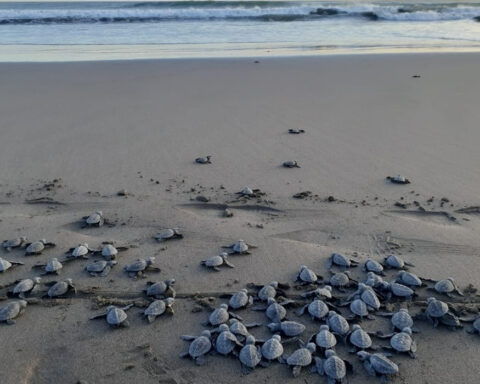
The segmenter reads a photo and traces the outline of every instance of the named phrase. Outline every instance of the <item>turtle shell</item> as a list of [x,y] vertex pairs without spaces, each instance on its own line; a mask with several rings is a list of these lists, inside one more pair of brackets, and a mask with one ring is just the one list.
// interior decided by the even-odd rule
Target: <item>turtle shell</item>
[[355,299],[350,305],[350,309],[352,313],[358,316],[366,316],[368,315],[368,311],[367,306],[363,300],[359,299]]
[[107,261],[103,260],[98,260],[87,265],[86,268],[88,272],[94,272],[94,273],[103,271],[107,265]]
[[441,301],[434,298],[428,300],[428,303],[429,301],[426,311],[429,316],[434,317],[441,317],[445,315],[449,310],[449,308],[447,304]]
[[190,344],[189,349],[189,353],[191,357],[196,358],[206,354],[207,353],[211,350],[212,346],[210,338],[207,337],[202,335],[198,337]]
[[69,291],[70,287],[70,285],[65,281],[60,281],[51,286],[47,293],[48,297],[54,297],[61,296],[65,294]]
[[346,367],[344,361],[335,355],[329,357],[324,361],[323,366],[324,371],[326,375],[330,378],[335,380],[339,380],[343,379],[346,375]]
[[42,252],[45,248],[45,244],[41,241],[36,241],[27,246],[26,251],[27,254],[32,253],[38,253]]
[[361,300],[371,308],[377,310],[379,309],[381,304],[377,296],[373,290],[373,289],[369,288],[365,288],[361,294],[360,296]]
[[388,267],[396,269],[400,269],[404,268],[405,264],[404,260],[401,258],[395,255],[388,255],[385,259],[385,263]]
[[119,325],[127,319],[127,315],[125,311],[119,308],[114,307],[108,311],[106,319],[108,324],[113,325]]
[[163,281],[161,281],[150,285],[151,286],[148,286],[146,293],[149,296],[153,296],[162,295],[166,292],[168,288],[167,284]]
[[244,188],[243,188],[241,192],[240,193],[245,196],[249,196],[254,195],[254,194],[253,190],[249,187],[248,186]]
[[304,332],[306,327],[302,324],[294,321],[284,321],[280,323],[272,323],[268,324],[268,328],[272,331],[274,332],[280,330],[287,336],[292,337],[297,336]]
[[285,318],[287,313],[286,309],[281,305],[275,302],[272,302],[267,308],[266,312],[266,316],[270,319],[275,322],[279,322]]
[[89,225],[96,225],[101,224],[102,220],[103,222],[103,217],[99,212],[95,212],[86,218],[85,222]]
[[158,316],[162,315],[165,311],[166,309],[166,305],[164,301],[162,300],[155,300],[145,309],[144,314],[147,316]]
[[143,259],[138,259],[138,260],[134,262],[134,263],[127,266],[126,269],[129,272],[139,272],[145,270],[147,267],[147,262]]
[[105,244],[102,249],[102,251],[101,253],[103,257],[110,258],[115,258],[115,257],[118,253],[118,251],[113,245],[109,244]]
[[449,293],[453,292],[456,288],[455,285],[451,279],[445,279],[437,282],[434,286],[434,288],[437,292],[442,293]]
[[27,302],[23,300],[19,301],[13,301],[2,307],[0,307],[0,321],[6,321],[11,320],[17,317],[25,308],[27,304]]
[[239,240],[234,244],[232,248],[235,253],[243,253],[247,252],[249,248],[247,244],[243,240]]
[[370,363],[376,372],[383,375],[392,375],[397,374],[399,370],[398,365],[393,362],[384,355],[375,353],[371,355],[369,359]]
[[0,259],[0,272],[4,272],[12,267],[12,264],[8,261],[1,258]]
[[402,297],[409,297],[413,295],[414,291],[410,288],[402,284],[396,283],[391,283],[389,286],[391,291],[395,296]]
[[229,302],[229,306],[234,309],[237,309],[242,308],[248,305],[249,301],[249,297],[247,292],[245,291],[247,290],[242,290],[238,292],[237,292],[230,298]]
[[78,257],[85,256],[89,251],[87,246],[83,245],[78,245],[72,252],[72,256],[74,257]]
[[405,328],[411,328],[413,325],[413,320],[409,313],[407,309],[401,309],[393,315],[391,319],[391,322],[394,327],[401,330]]
[[335,335],[330,332],[329,329],[328,325],[322,325],[320,329],[320,331],[316,336],[315,343],[316,341],[317,346],[327,349],[333,348],[337,343],[337,341]]
[[45,271],[50,273],[52,272],[56,272],[62,269],[63,267],[63,265],[55,258],[53,258],[48,261],[45,267]]
[[18,238],[17,238],[9,240],[5,240],[2,244],[3,247],[6,248],[13,248],[18,247],[24,243],[25,239],[20,237]]
[[307,366],[311,364],[312,360],[312,353],[309,349],[305,348],[300,348],[293,352],[287,359],[287,364],[291,366]]
[[311,316],[317,319],[322,319],[326,317],[329,311],[329,310],[328,306],[321,300],[317,299],[313,301],[308,305],[308,311]]
[[231,332],[229,331],[227,326],[227,331],[222,331],[218,336],[215,342],[215,347],[218,353],[225,355],[227,355],[232,352],[236,345],[235,341],[236,339],[235,335]]
[[350,262],[344,255],[338,253],[334,253],[331,255],[331,259],[332,263],[338,266],[345,267],[350,267],[351,263]]
[[260,289],[258,293],[258,298],[259,296],[260,300],[265,301],[269,299],[270,298],[274,298],[276,295],[276,288],[271,285],[266,285]]
[[25,279],[21,281],[14,287],[13,292],[15,294],[30,292],[33,288],[35,284],[33,280],[29,279]]
[[379,273],[383,272],[383,267],[380,263],[375,260],[368,258],[370,259],[367,259],[364,266],[366,271],[370,271],[372,272]]
[[156,235],[156,238],[159,239],[166,240],[171,238],[175,236],[176,233],[174,229],[168,228],[163,230]]
[[282,356],[284,349],[282,344],[281,343],[281,339],[279,335],[274,335],[263,344],[261,350],[263,357],[267,360],[274,360]]
[[205,266],[210,267],[216,267],[221,266],[224,262],[223,258],[221,256],[217,255],[209,258],[206,260],[205,261]]
[[330,279],[330,284],[335,287],[343,287],[349,284],[350,279],[349,278],[345,273],[340,272],[338,273],[333,274]]
[[473,323],[472,325],[475,331],[476,330],[479,334],[480,332],[480,317],[478,317]]
[[246,344],[241,350],[239,356],[239,358],[242,364],[250,368],[253,368],[257,366],[260,362],[262,357],[261,353],[258,349],[254,344]]
[[210,324],[215,325],[219,325],[225,323],[229,320],[229,314],[227,310],[226,305],[223,305],[216,309],[210,314],[209,319]]
[[372,343],[372,341],[368,333],[359,327],[356,327],[352,332],[349,337],[349,339],[350,343],[357,347],[361,349],[365,349],[371,347]]
[[236,319],[230,319],[230,326],[229,328],[232,333],[236,335],[244,336],[248,336],[249,334],[248,330],[244,324]]
[[334,332],[338,334],[343,336],[349,332],[350,328],[348,321],[342,316],[333,311],[330,311],[326,322],[330,329]]
[[309,268],[305,267],[303,268],[302,268],[299,274],[299,279],[304,282],[309,283],[315,283],[318,279],[317,275],[311,270]]
[[396,351],[403,352],[407,352],[411,350],[412,344],[412,340],[411,336],[407,333],[401,332],[393,336],[390,340],[390,344]]
[[402,271],[399,276],[400,278],[400,282],[406,285],[411,286],[421,286],[422,282],[419,277],[412,273],[408,272]]

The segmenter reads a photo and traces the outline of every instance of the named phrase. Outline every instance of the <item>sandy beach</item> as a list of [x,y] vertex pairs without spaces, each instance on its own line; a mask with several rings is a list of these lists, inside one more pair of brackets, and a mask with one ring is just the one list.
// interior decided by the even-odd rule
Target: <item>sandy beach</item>
[[[311,383],[327,381],[306,369],[295,379],[286,365],[276,364],[243,377],[238,359],[209,356],[204,367],[177,356],[189,346],[179,335],[200,333],[210,312],[203,298],[212,297],[212,309],[227,301],[219,296],[238,291],[250,283],[266,284],[273,280],[291,283],[302,264],[327,278],[326,259],[335,251],[363,261],[370,257],[379,260],[392,251],[414,264],[413,273],[435,280],[453,276],[461,289],[479,286],[480,226],[479,209],[459,210],[480,205],[479,142],[479,53],[447,54],[350,55],[301,58],[173,60],[59,63],[0,63],[0,232],[3,240],[26,235],[31,242],[45,237],[58,245],[39,256],[25,257],[21,250],[0,253],[3,258],[26,264],[0,274],[0,306],[7,303],[7,292],[16,280],[38,275],[31,267],[52,257],[62,258],[68,249],[84,242],[97,249],[105,240],[129,247],[107,277],[91,278],[84,270],[87,260],[66,263],[59,276],[44,276],[43,283],[71,277],[80,293],[67,299],[34,301],[12,327],[0,323],[2,384],[78,383],[179,383]],[[454,332],[419,321],[417,359],[393,355],[401,370],[392,383],[475,383],[478,379],[478,337],[459,330]],[[175,313],[149,324],[141,317],[146,282],[172,278],[176,279]],[[211,272],[200,266],[200,261],[215,255],[240,238],[257,246],[249,256],[230,256],[235,268]],[[130,328],[111,330],[105,321],[88,319],[102,311],[108,298],[137,305],[128,311]],[[161,271],[134,280],[122,268],[137,259],[154,256]],[[348,383],[373,383],[354,354],[341,344],[336,350],[355,365]],[[111,224],[96,228],[81,228],[81,218],[100,209]],[[152,238],[160,229],[179,226],[185,238],[160,244]],[[292,308],[288,318],[306,323],[305,339],[318,332],[319,323],[296,315]],[[259,199],[239,200],[235,193],[247,186],[265,192]],[[366,330],[389,329],[387,317],[361,323]],[[455,303],[470,302],[475,311],[480,298],[475,293],[443,301]],[[420,312],[430,292],[418,289],[418,305],[410,303],[411,314]],[[410,185],[392,185],[384,177],[401,173],[411,180]],[[237,311],[246,320],[267,322],[263,312]],[[195,164],[195,157],[212,155],[212,165]],[[270,335],[265,326],[251,330],[258,338]],[[284,169],[283,161],[296,160],[302,168]],[[305,135],[288,135],[289,128],[305,129]],[[366,274],[356,267],[351,274],[362,281]],[[293,195],[310,190],[307,198],[297,200]],[[223,217],[227,206],[234,212],[234,217]],[[295,298],[301,292],[291,289],[287,293]],[[197,201],[198,196],[205,196],[210,202]],[[116,195],[125,188],[127,196]]]

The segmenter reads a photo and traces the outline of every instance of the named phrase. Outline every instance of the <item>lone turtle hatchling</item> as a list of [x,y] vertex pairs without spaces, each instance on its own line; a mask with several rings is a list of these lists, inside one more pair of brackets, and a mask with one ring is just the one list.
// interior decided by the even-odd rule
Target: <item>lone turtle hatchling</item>
[[248,290],[246,289],[241,289],[241,290],[237,292],[231,296],[228,304],[230,308],[236,310],[247,307],[248,305],[252,305],[253,303],[253,297],[248,294]]
[[388,382],[389,378],[399,373],[399,368],[397,364],[388,359],[384,354],[377,353],[371,354],[365,351],[360,351],[356,354],[362,362],[363,360],[363,365],[367,373],[372,376],[380,376],[382,383]]
[[296,350],[291,355],[286,358],[286,363],[292,367],[292,372],[294,377],[298,377],[301,371],[301,367],[307,367],[311,364],[313,359],[312,354],[316,351],[316,347],[314,343],[307,343],[307,344]]
[[303,264],[300,268],[300,270],[295,279],[295,281],[300,283],[301,284],[316,284],[318,281],[324,279],[320,276],[319,276],[313,271]]
[[356,260],[350,259],[343,255],[338,253],[333,253],[327,260],[327,269],[329,269],[333,266],[335,266],[344,269],[352,267],[357,267],[359,263]]
[[381,264],[375,260],[368,258],[365,262],[362,268],[363,272],[372,272],[380,275],[385,276],[385,273],[383,272],[384,268],[383,268],[382,264]]
[[72,279],[68,278],[62,281],[47,283],[47,285],[51,285],[46,295],[51,298],[65,297],[68,293],[72,291],[76,294],[76,289],[73,283]]
[[279,323],[271,323],[267,325],[271,332],[280,332],[284,335],[290,337],[295,337],[300,335],[304,332],[306,328],[304,324],[293,321],[284,321]]
[[260,347],[255,345],[256,341],[254,336],[249,335],[246,340],[246,344],[240,351],[239,355],[239,359],[241,363],[243,372],[248,373],[253,369],[260,363],[262,359],[262,355]]
[[147,288],[143,290],[147,296],[153,297],[157,299],[162,299],[166,297],[176,297],[176,292],[173,287],[176,281],[174,278],[163,281],[155,282],[156,283],[151,282],[147,282]]
[[403,269],[407,270],[408,268],[406,267],[414,267],[414,265],[408,262],[407,262],[400,257],[396,255],[391,254],[386,257],[385,257],[383,262],[383,266],[388,269]]
[[8,240],[4,240],[2,244],[3,249],[8,252],[12,251],[12,249],[21,247],[27,240],[27,238],[25,237],[19,237],[14,239]]
[[195,163],[202,164],[211,164],[211,155],[209,155],[202,157],[198,157],[195,159]]
[[23,300],[19,300],[17,301],[13,301],[4,306],[0,307],[0,322],[5,322],[10,325],[15,324],[15,318],[23,314],[27,306],[27,301]]
[[261,352],[263,357],[267,362],[271,362],[271,361],[280,359],[283,354],[284,350],[283,346],[281,342],[281,336],[277,334],[264,342],[261,348]]
[[417,349],[416,342],[412,338],[412,331],[409,327],[405,327],[400,333],[389,334],[381,336],[377,333],[377,337],[386,338],[390,338],[390,347],[384,347],[384,348],[393,350],[397,352],[404,353],[408,354],[411,358],[416,358],[415,353]]
[[205,355],[209,353],[212,349],[211,331],[205,330],[199,336],[195,336],[185,335],[181,336],[181,339],[187,341],[191,341],[188,351],[180,354],[180,357],[189,357],[193,359],[197,365],[205,365]]
[[222,355],[226,356],[232,354],[237,354],[236,347],[244,347],[239,341],[235,335],[230,330],[228,324],[221,324],[218,329],[219,334],[215,339],[213,343],[216,351]]
[[403,176],[399,174],[399,175],[393,177],[391,176],[387,176],[386,179],[395,184],[410,184],[410,183],[409,179],[408,179]]
[[128,327],[129,323],[127,320],[127,316],[126,311],[132,307],[133,307],[133,303],[124,307],[120,308],[112,305],[107,307],[105,312],[101,314],[94,316],[90,318],[91,320],[103,318],[106,318],[107,323],[112,327]]
[[176,300],[173,298],[168,298],[163,300],[156,300],[151,303],[145,310],[143,314],[147,319],[150,324],[159,316],[163,315],[167,311],[172,314],[174,313],[172,306]]
[[106,220],[105,219],[102,211],[97,211],[88,216],[83,217],[84,222],[82,228],[88,227],[100,227],[104,225]]
[[234,268],[235,267],[228,259],[228,254],[225,252],[223,252],[219,255],[214,256],[200,262],[202,263],[199,263],[207,268],[212,269],[217,272],[219,272],[221,266],[225,266],[230,268]]
[[300,166],[297,161],[293,160],[288,160],[290,161],[286,161],[281,165],[286,168],[300,168]]
[[15,286],[12,291],[13,296],[18,296],[19,298],[24,299],[25,295],[33,293],[40,284],[41,282],[41,278],[39,277],[35,277],[32,279],[24,279],[18,282]]
[[461,296],[464,296],[462,292],[458,289],[457,285],[456,285],[453,277],[448,277],[447,279],[441,280],[436,282],[433,288],[428,288],[429,290],[433,290],[437,292],[438,293],[443,294],[451,298],[454,298],[453,292]]
[[330,349],[325,352],[325,360],[318,357],[314,357],[314,362],[315,364],[312,371],[316,372],[321,376],[326,376],[328,380],[328,384],[346,383],[346,379],[347,371],[352,372],[352,367],[350,363],[339,358],[334,351]]
[[156,240],[161,242],[166,241],[179,239],[183,239],[184,235],[180,232],[179,228],[166,228],[155,235],[154,237]]
[[303,129],[292,129],[292,128],[288,130],[288,133],[291,134],[300,134],[305,133],[305,130]]
[[247,255],[251,254],[249,250],[251,248],[253,249],[257,247],[246,243],[244,240],[240,239],[236,243],[226,246],[221,247],[224,248],[228,248],[232,250],[231,254],[243,255]]
[[124,267],[125,271],[128,273],[129,277],[133,277],[144,276],[145,272],[148,271],[157,272],[161,272],[160,268],[152,266],[155,261],[155,257],[149,257],[145,259],[138,259],[133,263],[129,265]]
[[26,256],[33,255],[38,255],[42,254],[42,253],[45,248],[55,247],[56,245],[55,243],[49,242],[45,239],[41,239],[41,240],[30,243],[26,243],[26,247],[25,254]]
[[85,268],[85,269],[91,276],[96,277],[103,277],[107,276],[110,272],[112,267],[118,263],[116,260],[112,260],[108,261],[104,260],[98,260],[88,264]]
[[21,265],[25,265],[21,262],[9,261],[2,258],[0,258],[0,273],[3,272],[5,272],[10,269]]

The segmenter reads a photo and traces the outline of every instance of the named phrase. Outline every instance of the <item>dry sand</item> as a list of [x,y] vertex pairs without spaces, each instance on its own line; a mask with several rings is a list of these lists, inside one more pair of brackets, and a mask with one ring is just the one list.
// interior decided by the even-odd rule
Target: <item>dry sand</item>
[[[83,270],[86,260],[66,264],[60,278],[72,277],[80,289],[96,286],[103,296],[140,297],[147,280],[176,278],[178,294],[235,292],[250,282],[291,281],[302,263],[326,276],[325,260],[332,252],[357,253],[360,261],[370,254],[379,260],[387,250],[385,239],[389,236],[403,245],[394,251],[415,264],[415,273],[437,279],[453,275],[462,288],[471,283],[480,288],[479,266],[480,244],[478,215],[456,213],[459,208],[479,205],[480,130],[478,54],[418,54],[276,59],[206,60],[37,64],[0,64],[0,232],[5,239],[25,234],[31,241],[45,237],[58,245],[41,256],[26,258],[18,250],[4,257],[27,264],[0,276],[0,285],[36,275],[29,267],[85,241],[94,248],[107,239],[136,246],[120,255],[120,262],[107,278],[90,278]],[[92,383],[237,383],[242,374],[237,360],[209,356],[207,366],[200,367],[177,357],[188,345],[179,339],[180,334],[198,334],[209,311],[193,313],[196,303],[190,298],[178,298],[174,317],[162,317],[150,326],[141,318],[139,308],[130,309],[130,329],[112,330],[103,321],[88,321],[100,310],[91,296],[81,295],[54,305],[31,305],[15,326],[0,325],[0,366],[2,383],[74,383],[79,379]],[[479,374],[478,339],[462,331],[454,332],[419,322],[418,358],[394,357],[401,365],[395,383],[476,383]],[[258,246],[251,256],[231,257],[237,268],[215,273],[200,268],[199,261],[219,253],[221,246],[241,238]],[[253,383],[312,383],[324,380],[306,371],[296,380],[284,365],[274,365],[268,369],[259,369],[240,380]],[[162,273],[136,280],[126,277],[123,266],[139,257],[155,256]],[[266,192],[262,200],[231,204],[235,215],[224,219],[221,207],[246,185]],[[97,229],[80,229],[79,218],[100,208],[116,226]],[[182,227],[186,239],[161,245],[151,239],[158,229],[173,226]],[[413,180],[409,186],[396,186],[385,182],[385,176],[401,173]],[[354,373],[349,383],[371,382],[357,362]],[[445,211],[457,218],[454,222],[445,215],[420,213],[412,201],[417,201],[428,211]],[[47,196],[62,204],[27,204],[25,200]],[[195,156],[213,154],[212,165],[194,164]],[[300,169],[282,169],[281,162],[292,159],[302,164]],[[292,199],[293,194],[308,190],[317,196],[302,200]],[[386,328],[386,320],[365,323],[366,329]],[[246,320],[263,319],[261,313],[242,312]],[[288,128],[306,129],[305,135],[287,135]],[[319,327],[305,317],[309,336]],[[193,201],[198,194],[211,198],[211,204]],[[124,198],[116,195],[123,187],[132,194]],[[405,209],[393,206],[396,201],[412,204]],[[266,329],[256,329],[254,334],[266,336]],[[442,196],[450,200],[440,207]],[[330,194],[338,200],[325,202]],[[428,294],[421,290],[420,301]]]

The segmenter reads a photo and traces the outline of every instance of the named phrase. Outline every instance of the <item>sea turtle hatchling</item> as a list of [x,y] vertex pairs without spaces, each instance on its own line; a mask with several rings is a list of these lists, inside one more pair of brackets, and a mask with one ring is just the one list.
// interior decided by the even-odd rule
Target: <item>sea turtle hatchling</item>
[[102,247],[101,254],[106,260],[112,260],[116,259],[117,256],[119,251],[118,250],[118,249],[111,244],[106,244]]
[[158,317],[162,315],[168,311],[172,315],[174,312],[172,307],[175,301],[175,298],[165,298],[167,299],[153,301],[144,311],[143,314],[147,319],[150,324]]
[[250,333],[249,334],[248,328],[257,327],[261,326],[263,324],[259,323],[244,323],[239,320],[235,318],[230,318],[228,323],[230,323],[229,328],[232,333],[237,336],[237,338],[242,340],[246,338]]
[[329,309],[328,305],[320,299],[315,299],[310,303],[304,306],[298,311],[298,315],[301,316],[307,311],[313,319],[318,320],[322,320],[328,315]]
[[288,168],[300,168],[300,166],[297,161],[293,160],[291,160],[283,162],[283,167]]
[[381,316],[387,316],[387,317],[391,316],[391,324],[394,331],[400,331],[406,328],[410,328],[413,331],[419,332],[414,327],[414,322],[407,308],[401,308],[395,313],[390,313],[386,312],[384,313],[380,312],[376,313]]
[[76,292],[72,279],[68,278],[64,280],[57,282],[52,282],[48,284],[51,285],[46,295],[51,298],[63,297],[64,296],[71,291]]
[[182,234],[178,228],[166,228],[155,235],[154,237],[156,240],[161,242],[166,241],[178,239],[183,239],[184,235]]
[[0,307],[0,322],[5,322],[10,325],[15,324],[15,319],[22,314],[25,310],[27,306],[27,301],[23,300],[16,301],[10,301],[7,305]]
[[472,328],[468,330],[467,329],[467,333],[472,334],[480,334],[480,316],[478,316],[473,320],[472,324]]
[[393,297],[402,299],[411,300],[416,296],[414,290],[407,286],[394,281],[390,283],[384,282],[381,287],[382,290],[387,291],[386,300],[389,301]]
[[385,282],[382,277],[378,275],[373,272],[368,272],[367,274],[367,278],[364,282],[364,284],[373,288],[385,288]]
[[224,303],[217,307],[219,308],[214,309],[210,315],[208,321],[204,324],[207,325],[217,326],[224,323],[227,323],[231,317],[239,320],[243,320],[237,315],[233,314],[233,313],[228,311],[228,305]]
[[264,342],[261,348],[261,352],[264,359],[268,362],[275,360],[280,359],[283,354],[284,350],[283,346],[281,342],[281,335],[275,334],[269,339]]
[[356,281],[351,278],[351,275],[349,271],[344,271],[346,272],[339,272],[332,274],[332,275],[329,280],[329,284],[341,292],[345,292],[345,288],[349,288],[358,284]]
[[239,359],[241,363],[243,372],[248,373],[253,369],[261,362],[262,356],[260,347],[255,345],[256,341],[254,336],[249,335],[246,340],[246,344],[240,351],[239,355]]
[[234,268],[235,267],[228,259],[228,255],[225,251],[220,254],[209,258],[200,262],[201,265],[206,267],[207,268],[212,269],[217,272],[219,272],[221,266],[225,266],[230,268]]
[[365,331],[357,323],[352,326],[351,332],[347,336],[346,341],[352,345],[351,353],[355,353],[358,350],[363,350],[368,349],[372,347],[372,341],[370,335]]
[[295,279],[295,281],[300,283],[301,284],[313,284],[317,283],[320,278],[321,281],[322,277],[317,276],[317,274],[306,266],[302,265],[300,268],[300,270]]
[[133,263],[124,267],[125,271],[128,273],[129,277],[143,276],[146,271],[159,272],[161,271],[160,268],[154,267],[152,266],[155,261],[155,257],[149,257],[145,259],[138,259]]
[[231,296],[228,304],[230,308],[236,310],[247,307],[248,305],[252,305],[253,303],[253,297],[248,294],[248,290],[246,289],[241,289],[241,290],[235,293]]
[[35,290],[41,282],[41,278],[39,277],[35,277],[32,279],[24,279],[18,282],[15,286],[12,291],[12,294],[17,296],[22,299],[24,299],[26,294],[29,294],[35,291]]
[[256,247],[246,243],[244,240],[240,239],[236,243],[226,246],[221,247],[224,248],[228,248],[232,250],[231,254],[243,255],[247,255],[251,254],[249,250],[250,249],[256,248]]
[[291,355],[286,358],[286,363],[292,368],[292,372],[294,377],[298,377],[301,371],[301,367],[308,367],[312,362],[312,355],[316,350],[316,345],[313,343],[307,343],[307,344],[296,350]]
[[[325,324],[322,324],[319,331],[316,335],[315,338],[315,342],[318,347],[322,348],[322,350],[326,350],[334,348],[337,343],[336,337],[335,336],[330,330],[329,326]],[[310,341],[312,340],[314,336],[313,335]]]
[[191,341],[188,351],[180,354],[180,357],[189,357],[193,359],[197,365],[205,365],[205,355],[209,353],[212,349],[211,331],[204,330],[200,336],[196,336],[184,335],[180,338],[186,341]]
[[368,258],[365,262],[362,268],[363,272],[373,272],[377,274],[382,275],[384,276],[385,274],[383,271],[384,269],[382,265],[374,259]]
[[9,261],[4,259],[0,257],[0,273],[3,272],[5,272],[10,269],[19,266],[24,264],[21,262]]
[[410,184],[410,183],[409,179],[408,179],[403,176],[399,174],[399,175],[393,177],[391,176],[387,176],[386,179],[395,184]]
[[285,321],[278,323],[271,323],[267,325],[271,332],[280,332],[289,337],[294,337],[298,336],[304,332],[306,328],[305,325],[294,321]]
[[432,289],[438,293],[443,294],[451,298],[455,297],[451,293],[455,293],[461,296],[464,296],[462,292],[458,289],[457,285],[456,285],[453,277],[448,277],[447,279],[441,280],[435,283],[434,287],[432,288],[428,288],[429,290],[433,290]]
[[85,259],[89,258],[87,256],[91,251],[93,254],[93,250],[90,249],[87,243],[82,243],[84,244],[80,244],[76,247],[70,249],[67,257],[73,259],[83,258]]
[[265,194],[259,189],[253,189],[248,186],[246,186],[240,191],[235,193],[241,197],[246,198],[255,198],[259,197]]
[[358,266],[358,262],[352,259],[350,259],[341,254],[337,253],[333,253],[327,260],[327,269],[329,269],[333,266],[336,266],[344,269],[347,268],[354,267]]
[[449,308],[448,304],[433,297],[429,297],[427,300],[427,307],[425,311],[425,315],[428,320],[433,323],[433,326],[436,327],[438,326],[439,320],[449,312]]
[[96,277],[103,277],[107,276],[110,272],[112,267],[118,263],[116,260],[112,260],[108,261],[104,260],[98,260],[88,264],[85,268],[85,269],[91,276]]
[[332,287],[329,285],[325,285],[324,287],[320,287],[315,289],[314,290],[302,293],[301,296],[304,298],[308,298],[315,297],[315,298],[327,300],[332,299]]
[[417,349],[416,343],[412,337],[412,331],[409,327],[405,327],[401,332],[388,335],[384,335],[383,338],[390,337],[390,347],[385,347],[383,348],[391,349],[397,352],[404,353],[408,354],[411,358],[416,358],[415,353]]
[[51,260],[50,258],[44,266],[44,273],[47,274],[56,274],[58,275],[63,267],[62,263],[56,258],[52,258]]
[[153,297],[157,299],[161,299],[167,297],[176,297],[176,292],[172,286],[177,282],[174,278],[163,281],[155,282],[156,283],[151,282],[147,282],[147,286],[144,290],[147,296]]
[[358,298],[351,302],[349,308],[352,313],[354,316],[354,318],[360,318],[361,321],[364,318],[371,320],[375,319],[369,314],[367,304],[362,300]]
[[56,245],[55,243],[49,242],[45,239],[41,239],[41,240],[26,244],[26,248],[25,253],[26,256],[33,255],[40,255],[43,251],[46,248],[55,247]]
[[383,265],[385,268],[394,269],[409,269],[406,267],[414,267],[414,265],[408,262],[407,262],[400,257],[396,255],[391,254],[384,258]]
[[416,275],[410,272],[404,271],[400,271],[397,276],[396,281],[402,284],[409,286],[415,287],[419,287],[423,285],[422,280]]
[[381,304],[374,290],[369,286],[363,283],[359,283],[358,290],[349,296],[347,300],[351,300],[354,298],[358,298],[364,302],[367,306],[369,310],[377,310],[380,308]]
[[120,308],[112,305],[107,307],[105,312],[94,316],[90,318],[92,320],[102,318],[106,318],[107,323],[112,327],[128,327],[129,323],[127,320],[127,316],[126,311],[132,307],[133,307],[133,303],[124,307]]
[[97,211],[88,216],[83,217],[84,222],[83,227],[100,227],[104,225],[105,223],[105,219],[102,211]]
[[300,134],[305,133],[305,130],[303,129],[294,129],[290,128],[292,129],[288,129],[288,133],[291,134]]
[[328,380],[328,384],[345,383],[346,381],[347,370],[350,371],[352,370],[351,364],[345,361],[338,357],[334,351],[330,349],[325,352],[325,360],[318,357],[314,357],[314,362],[315,364],[312,371],[316,372],[321,376],[326,376]]
[[202,157],[198,157],[195,159],[195,163],[202,164],[211,164],[211,155],[209,155]]
[[399,369],[398,365],[393,362],[389,359],[383,354],[377,353],[371,354],[365,351],[360,351],[356,354],[362,362],[363,360],[363,365],[367,373],[372,376],[380,376],[382,383],[386,383],[390,377],[391,377],[399,373]]
[[4,240],[2,244],[3,249],[8,252],[12,251],[12,249],[21,247],[27,240],[27,238],[22,236],[23,237],[19,237],[9,240]]
[[269,298],[267,301],[267,305],[265,306],[262,305],[253,307],[252,310],[256,310],[265,311],[266,316],[273,322],[280,322],[286,318],[287,311],[283,305],[291,303],[294,301],[288,301],[284,303],[279,303],[273,298]]
[[341,315],[334,311],[329,311],[326,321],[326,323],[333,334],[338,335],[342,337],[346,336],[349,332],[350,330],[350,326],[347,320]]
[[289,289],[288,285],[282,284],[276,281],[273,281],[263,286],[259,285],[253,285],[255,289],[256,288],[259,289],[257,295],[258,299],[262,301],[266,301],[270,298],[275,298],[279,293],[281,294],[280,290],[283,289]]
[[228,324],[221,324],[218,329],[219,334],[214,340],[214,346],[216,351],[222,355],[228,355],[236,353],[235,348],[243,346],[239,341],[235,335],[230,330]]

